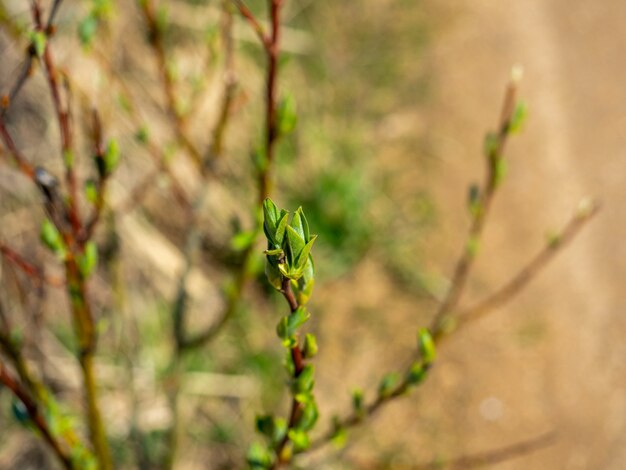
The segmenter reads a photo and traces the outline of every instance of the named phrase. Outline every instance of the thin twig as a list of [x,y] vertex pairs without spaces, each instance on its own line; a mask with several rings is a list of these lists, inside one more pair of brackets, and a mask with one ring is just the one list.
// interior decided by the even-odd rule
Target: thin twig
[[43,268],[35,265],[27,260],[14,250],[0,241],[0,253],[8,260],[21,269],[25,274],[31,278],[38,284],[44,283],[56,288],[60,288],[66,286],[63,280],[59,278],[45,275]]
[[[438,336],[432,335],[439,352],[446,343],[445,339],[457,331],[459,327],[493,312],[498,307],[513,299],[530,281],[538,276],[549,264],[579,233],[583,226],[597,214],[599,206],[592,203],[583,203],[575,215],[555,239],[530,261],[528,265],[524,268],[505,285],[476,306],[463,310],[455,317],[456,327],[444,330]],[[383,397],[379,396],[368,405],[364,407],[364,412],[353,412],[337,422],[337,427],[347,429],[359,425],[382,407],[396,398],[403,396],[411,389],[408,379],[410,366],[405,370],[404,379],[390,394]],[[317,439],[313,441],[310,448],[311,450],[319,448],[331,441],[335,435],[335,430],[331,429]],[[420,357],[417,351],[412,358],[411,364]]]
[[259,38],[262,44],[265,48],[269,48],[271,45],[271,39],[266,33],[263,27],[248,7],[244,3],[242,0],[232,0],[238,9],[240,13],[247,21]]
[[139,1],[149,33],[149,41],[156,57],[165,95],[166,95],[168,114],[172,123],[176,137],[179,142],[196,165],[200,172],[204,173],[203,159],[201,153],[196,146],[191,140],[187,133],[186,124],[186,120],[179,110],[179,103],[175,83],[168,66],[164,37],[164,32],[158,21],[153,0]]
[[435,463],[419,465],[412,467],[416,470],[441,469],[443,468],[454,469],[466,469],[490,466],[524,456],[545,448],[553,444],[556,438],[556,434],[553,430],[541,435],[498,449],[486,451],[481,453],[459,457],[454,459],[439,461]]
[[482,234],[494,197],[497,188],[499,176],[497,167],[501,162],[509,133],[509,128],[516,104],[518,78],[514,77],[507,86],[497,133],[495,136],[496,142],[494,147],[486,156],[488,160],[485,179],[479,195],[479,200],[477,204],[477,208],[473,213],[472,221],[467,240],[462,253],[457,262],[448,292],[437,310],[431,323],[431,330],[434,336],[442,336],[448,314],[456,308],[462,295],[475,260],[476,250]]
[[75,467],[69,454],[52,433],[46,421],[37,404],[26,391],[8,371],[2,361],[0,361],[0,382],[11,391],[16,398],[23,404],[32,422],[41,433],[43,438],[54,452],[66,469],[74,469]]
[[[283,452],[289,442],[289,431],[295,427],[299,419],[302,412],[302,404],[298,401],[294,395],[291,400],[291,404],[287,429],[283,438],[273,450],[277,458],[271,468],[276,469],[287,463],[291,460],[291,455],[285,456]],[[296,344],[290,348],[290,354],[293,367],[293,379],[296,380],[305,368],[303,353],[297,341]],[[283,277],[281,292],[289,306],[291,314],[295,313],[299,306],[291,286],[291,280],[285,277]]]
[[478,319],[507,303],[526,287],[531,280],[535,279],[540,271],[577,236],[579,232],[600,210],[600,205],[593,203],[584,203],[580,210],[576,213],[558,235],[549,240],[545,247],[532,258],[528,264],[524,267],[499,289],[477,304],[459,312],[457,316],[458,322],[457,328],[465,324]]
[[10,154],[19,170],[30,179],[34,181],[35,169],[26,159],[16,146],[6,126],[2,115],[0,115],[0,138]]
[[[47,40],[41,59],[57,118],[61,139],[61,147],[68,193],[66,202],[67,208],[67,215],[75,235],[79,234],[81,230],[80,211],[78,203],[78,190],[73,161],[73,144],[71,118],[68,104],[63,104],[61,97],[59,79],[59,72],[55,63],[49,39],[52,31],[50,25],[44,25],[42,18],[42,13],[39,1],[35,0],[32,4],[32,14],[36,30],[46,34]],[[61,1],[55,1],[54,8],[58,8]],[[51,18],[56,10],[51,11]]]

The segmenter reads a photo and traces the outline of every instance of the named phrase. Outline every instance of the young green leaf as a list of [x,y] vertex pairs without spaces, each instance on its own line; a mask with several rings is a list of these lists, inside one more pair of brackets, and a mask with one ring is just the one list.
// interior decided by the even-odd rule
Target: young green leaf
[[250,447],[247,454],[246,459],[251,468],[257,470],[270,468],[272,465],[273,459],[271,451],[264,446],[258,443],[253,443]]
[[298,392],[304,393],[312,391],[314,386],[314,366],[311,364],[307,364],[297,377],[295,385]]
[[331,441],[336,448],[339,449],[345,447],[347,440],[347,432],[345,428],[341,423],[338,417],[334,415],[333,420],[333,430],[331,438]]
[[316,338],[313,334],[307,333],[305,336],[304,344],[302,352],[305,359],[311,359],[316,355],[318,351],[318,347]]
[[302,220],[303,212],[300,206],[295,212],[290,225],[301,238],[306,241],[304,233],[303,224]]
[[289,440],[294,444],[295,450],[296,452],[300,452],[306,450],[310,445],[310,440],[307,433],[305,431],[298,429],[290,429],[288,433]]
[[423,382],[427,376],[428,368],[422,361],[417,361],[411,365],[407,378],[407,383],[410,385],[417,385]]
[[30,33],[30,39],[33,50],[37,57],[42,57],[45,51],[46,47],[47,40],[46,35],[43,31],[35,31]]
[[276,227],[274,238],[278,246],[282,246],[288,221],[289,214],[287,211],[281,210],[281,211],[278,223]]
[[78,34],[80,42],[83,47],[87,48],[91,45],[92,41],[96,34],[98,27],[98,18],[92,14],[88,14],[84,19],[79,22],[78,27]]
[[265,436],[269,439],[273,438],[275,430],[275,425],[273,416],[266,415],[264,416],[257,416],[255,424],[256,424],[256,428],[259,433]]
[[356,416],[362,418],[365,412],[364,405],[364,397],[362,389],[355,389],[352,393],[352,404],[353,410]]
[[385,375],[381,381],[379,385],[378,393],[381,398],[386,398],[390,396],[399,381],[399,374],[395,373],[390,373]]
[[288,251],[290,265],[295,268],[296,262],[305,246],[305,242],[301,235],[297,233],[295,229],[288,225],[287,230],[287,238],[289,250]]
[[247,231],[242,231],[237,233],[231,238],[230,245],[233,250],[238,251],[243,251],[252,245],[256,239],[257,232],[254,230]]
[[311,315],[305,307],[299,306],[296,311],[291,314],[287,317],[288,326],[288,330],[289,336],[294,335],[301,326],[308,321]]
[[85,246],[83,254],[79,255],[77,259],[78,266],[80,271],[83,278],[87,278],[91,275],[97,265],[98,255],[97,247],[94,241],[89,241]]
[[286,95],[279,103],[277,111],[277,124],[279,135],[284,136],[290,134],[295,129],[297,121],[297,116],[296,103],[294,97],[291,95]]
[[493,133],[489,133],[485,136],[484,145],[484,153],[489,159],[493,159],[497,157],[498,150],[499,144],[499,140],[497,135]]
[[511,118],[508,129],[508,133],[514,134],[519,132],[523,126],[527,118],[528,114],[528,109],[525,103],[521,102],[516,104],[516,106]]
[[300,270],[304,270],[306,265],[309,260],[309,255],[313,245],[317,237],[315,234],[310,240],[304,247],[301,252],[296,261],[296,269]]
[[85,190],[85,196],[88,201],[92,204],[96,204],[98,197],[98,189],[96,184],[94,180],[88,179],[85,183],[84,192]]
[[433,363],[436,357],[435,343],[428,329],[424,328],[420,328],[418,332],[418,344],[420,352],[422,359],[427,366]]
[[65,245],[61,235],[55,225],[48,219],[44,219],[41,226],[40,233],[40,237],[45,246],[51,250],[55,254],[61,258],[65,257]]
[[316,404],[314,400],[310,400],[303,406],[301,415],[296,427],[301,430],[306,432],[312,429],[317,421],[319,417],[319,412]]
[[104,155],[104,161],[107,175],[111,174],[115,169],[119,162],[120,156],[118,142],[114,139],[110,139],[106,148]]

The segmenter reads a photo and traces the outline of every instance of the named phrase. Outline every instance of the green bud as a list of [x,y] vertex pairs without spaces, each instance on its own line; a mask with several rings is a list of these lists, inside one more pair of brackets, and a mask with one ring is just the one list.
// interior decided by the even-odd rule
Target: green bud
[[305,337],[303,349],[303,355],[305,359],[310,359],[317,355],[318,351],[318,347],[316,338],[313,334],[307,333]]
[[424,381],[427,375],[428,370],[428,366],[427,366],[421,361],[416,361],[411,367],[407,377],[407,383],[410,385],[418,385]]
[[65,245],[62,236],[56,227],[49,219],[45,219],[42,223],[40,231],[40,238],[44,245],[60,258],[64,258],[66,253]]
[[300,373],[296,379],[295,385],[296,391],[301,392],[311,392],[314,387],[314,366],[311,364],[307,364]]
[[528,115],[528,110],[526,105],[522,102],[516,104],[516,106],[514,110],[509,124],[508,131],[510,134],[514,134],[520,131],[526,120]]
[[85,195],[88,201],[93,204],[97,204],[96,203],[98,199],[98,191],[96,183],[91,179],[90,179],[85,182],[84,191],[85,191]]
[[300,418],[297,424],[297,429],[299,429],[306,432],[312,429],[316,423],[319,417],[319,412],[315,401],[312,399],[304,404]]
[[347,433],[345,427],[341,425],[341,423],[338,417],[334,415],[333,420],[333,430],[331,438],[331,441],[336,448],[339,449],[345,447],[347,440]]
[[355,415],[361,418],[365,415],[364,401],[364,397],[362,389],[355,389],[352,393],[352,405]]
[[435,344],[429,330],[425,328],[421,328],[418,332],[418,343],[419,349],[422,359],[427,366],[433,363],[436,357],[436,353]]
[[246,458],[247,462],[252,469],[266,469],[271,467],[273,462],[273,456],[271,451],[266,447],[258,443],[253,443],[248,450]]
[[107,175],[111,174],[115,169],[119,162],[120,156],[118,142],[114,139],[110,139],[104,154],[104,161]]
[[79,255],[77,259],[77,263],[80,271],[83,278],[88,278],[92,273],[97,265],[98,255],[97,247],[94,241],[90,241],[85,245],[83,254]]
[[378,393],[381,398],[388,398],[392,393],[399,381],[399,377],[398,373],[390,373],[385,375],[382,379],[379,385]]
[[293,132],[297,123],[297,116],[296,103],[294,97],[289,94],[282,99],[278,105],[277,114],[277,123],[278,131],[280,136],[285,136]]
[[300,452],[306,450],[310,445],[310,440],[307,433],[305,431],[298,429],[290,429],[288,433],[289,439],[294,445],[296,452]]
[[31,44],[35,53],[37,57],[42,57],[45,52],[47,40],[46,34],[42,31],[34,31],[30,33],[30,38]]

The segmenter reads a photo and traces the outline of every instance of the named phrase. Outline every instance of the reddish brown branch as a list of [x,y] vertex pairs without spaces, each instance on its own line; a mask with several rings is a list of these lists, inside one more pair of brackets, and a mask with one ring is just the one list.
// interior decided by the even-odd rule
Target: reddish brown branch
[[240,13],[247,21],[259,38],[264,47],[267,48],[271,47],[272,42],[270,37],[268,37],[263,27],[248,7],[244,3],[242,0],[232,0],[237,7]]
[[15,251],[1,242],[0,243],[0,253],[8,260],[14,264],[28,276],[34,280],[38,284],[45,283],[51,286],[59,288],[64,286],[65,284],[61,279],[45,275],[43,269],[29,262]]
[[33,166],[29,163],[16,146],[6,126],[2,115],[0,115],[0,138],[13,158],[14,161],[19,170],[30,179],[34,181],[35,170]]
[[269,44],[266,44],[267,62],[268,60],[266,87],[266,136],[264,161],[260,174],[259,205],[269,196],[271,189],[271,174],[270,174],[275,152],[275,145],[279,137],[277,115],[277,80],[279,56],[280,34],[280,13],[282,4],[282,0],[268,0],[271,20],[271,35],[269,38]]
[[182,146],[201,172],[203,174],[205,170],[201,153],[187,134],[186,121],[179,109],[179,104],[174,80],[169,70],[163,30],[157,19],[154,3],[152,0],[147,0],[141,3],[142,10],[149,34],[149,41],[156,57],[165,95],[166,97],[168,114],[172,123],[177,140]]
[[[32,1],[32,14],[36,31],[46,34],[47,40],[41,59],[57,118],[61,139],[61,149],[65,167],[65,177],[68,191],[67,204],[67,215],[75,235],[79,234],[81,230],[81,220],[79,211],[77,182],[73,162],[73,148],[71,118],[68,104],[63,104],[61,96],[58,70],[55,63],[49,39],[53,30],[52,25],[44,25],[42,18],[42,11],[38,1]],[[60,2],[56,1],[49,19],[52,20]]]
[[[285,435],[275,449],[275,453],[277,460],[272,468],[278,468],[283,464],[289,462],[291,457],[287,457],[283,456],[283,452],[289,441],[288,431],[296,426],[302,412],[302,405],[294,396],[292,398],[287,429]],[[305,367],[303,355],[300,346],[296,343],[290,350],[291,359],[294,371],[293,378],[295,380],[299,377]],[[291,286],[291,280],[283,277],[281,292],[289,305],[292,315],[297,310],[299,306]]]
[[13,394],[24,406],[33,424],[40,432],[43,438],[54,452],[66,469],[71,469],[75,468],[67,451],[56,438],[52,433],[46,421],[37,404],[26,391],[9,372],[0,360],[0,382],[13,393]]

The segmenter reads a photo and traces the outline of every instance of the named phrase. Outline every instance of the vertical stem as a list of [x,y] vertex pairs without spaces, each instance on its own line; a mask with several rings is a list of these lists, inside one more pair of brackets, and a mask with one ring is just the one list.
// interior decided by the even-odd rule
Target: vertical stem
[[91,442],[101,470],[109,470],[113,469],[107,438],[98,403],[98,392],[95,378],[94,359],[97,339],[93,317],[87,298],[87,292],[84,280],[79,272],[75,259],[71,257],[66,261],[66,274],[74,324],[79,344],[79,362],[81,367],[87,414],[87,423]]
[[278,137],[277,114],[277,80],[279,56],[280,26],[280,9],[282,5],[282,0],[268,0],[269,9],[271,21],[271,30],[269,41],[265,46],[268,61],[266,91],[266,160],[260,176],[259,205],[269,196],[271,189],[271,178],[270,171],[275,153],[275,145]]

